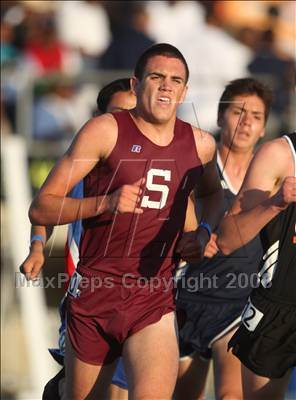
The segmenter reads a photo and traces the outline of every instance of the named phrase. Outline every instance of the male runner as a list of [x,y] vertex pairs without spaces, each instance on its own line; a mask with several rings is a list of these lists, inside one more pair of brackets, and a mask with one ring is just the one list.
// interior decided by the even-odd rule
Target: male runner
[[[252,288],[252,281],[256,276],[262,251],[259,238],[257,236],[252,242],[226,257],[219,253],[212,258],[206,258],[201,263],[185,266],[186,272],[179,282],[177,306],[186,313],[186,321],[179,333],[180,350],[181,356],[180,360],[179,377],[175,392],[177,399],[187,398],[192,399],[203,398],[209,366],[209,360],[213,357],[215,391],[217,399],[228,398],[235,400],[242,400],[241,369],[240,362],[232,354],[227,352],[227,344],[234,331],[238,327],[241,313]],[[226,86],[220,99],[218,111],[218,126],[220,127],[217,160],[222,186],[224,190],[224,211],[229,209],[242,183],[253,154],[255,145],[264,134],[264,129],[268,116],[271,100],[271,93],[269,89],[255,79],[249,78],[233,80]],[[217,235],[213,234],[212,239],[207,248],[206,257],[212,257],[217,251],[216,239]]]
[[[80,261],[69,291],[67,330],[69,339],[66,344],[66,398],[74,400],[104,396],[114,369],[115,362],[122,353],[126,368],[131,398],[149,399],[154,398],[170,399],[175,385],[178,366],[178,346],[175,326],[174,307],[172,285],[173,252],[176,241],[183,227],[188,196],[198,184],[203,221],[194,235],[186,236],[179,249],[184,257],[197,255],[201,258],[209,238],[209,231],[219,221],[222,192],[216,168],[215,143],[211,136],[176,118],[177,105],[185,98],[189,73],[186,61],[178,49],[168,44],[158,44],[146,50],[139,59],[132,80],[132,85],[137,97],[137,105],[134,110],[100,116],[89,121],[80,131],[64,157],[57,163],[31,205],[30,218],[33,223],[52,224],[64,224],[80,218],[84,219],[84,232],[80,248]],[[80,200],[64,197],[74,185],[85,176],[84,199]],[[94,290],[94,283],[101,283],[99,290]]]
[[296,132],[266,143],[259,149],[251,164],[244,182],[231,210],[222,222],[218,245],[224,253],[228,254],[241,245],[249,242],[260,232],[264,254],[259,267],[259,280],[258,287],[253,290],[242,316],[242,323],[237,331],[230,341],[229,346],[243,364],[242,372],[244,399],[256,400],[261,399],[283,399],[292,368],[296,366],[296,294],[295,290],[296,272]]
[[[100,91],[97,98],[97,108],[100,114],[114,112],[134,108],[136,103],[135,95],[131,91],[129,78],[122,78],[114,81],[103,87]],[[28,278],[33,279],[37,277],[44,263],[44,244],[49,238],[52,232],[52,227],[32,226],[31,246],[29,254],[21,267],[22,272],[25,273]],[[65,254],[65,269],[70,278],[76,268],[79,258],[78,249],[81,237],[82,231],[81,221],[77,220],[69,226]],[[122,362],[120,361],[113,376],[110,391],[110,399],[127,398],[127,384]],[[61,325],[59,329],[59,349],[50,349],[50,353],[62,366],[64,362],[64,355],[66,323],[65,318],[65,298],[62,299],[60,306]],[[57,400],[59,397],[59,384],[65,376],[64,367],[57,375],[48,382],[44,390],[43,397],[44,400],[51,399]],[[81,182],[74,187],[71,193],[71,197],[76,197],[81,198],[83,195],[83,183]]]

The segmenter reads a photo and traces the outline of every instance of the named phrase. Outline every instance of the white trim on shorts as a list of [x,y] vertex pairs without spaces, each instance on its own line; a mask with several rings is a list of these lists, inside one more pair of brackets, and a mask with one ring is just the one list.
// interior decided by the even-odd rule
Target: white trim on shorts
[[210,360],[210,358],[206,358],[202,356],[195,350],[193,352],[188,355],[179,357],[179,362],[181,362],[185,361],[189,359],[193,359],[194,355],[197,354],[198,354],[200,360],[204,361],[205,362],[209,362]]
[[224,336],[228,333],[235,327],[240,324],[241,320],[241,315],[238,317],[222,331],[212,339],[209,343],[209,348],[211,348],[213,343]]
[[179,358],[179,362],[180,360],[181,362],[186,360],[188,359],[192,359],[195,353],[196,353],[195,349],[193,352],[189,354],[184,356],[180,356]]
[[[234,327],[238,326],[241,322],[241,315],[238,317],[231,323],[222,331],[218,334],[209,342],[208,349],[211,349],[213,343],[217,340],[224,336],[231,331]],[[179,361],[184,361],[190,358],[192,359],[195,353],[199,354],[200,359],[201,359],[205,361],[209,361],[209,359],[202,357],[198,351],[194,350],[193,352],[187,355],[179,357]]]

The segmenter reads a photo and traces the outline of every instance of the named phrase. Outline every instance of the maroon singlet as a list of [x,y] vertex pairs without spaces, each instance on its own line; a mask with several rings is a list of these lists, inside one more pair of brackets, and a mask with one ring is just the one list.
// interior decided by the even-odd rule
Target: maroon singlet
[[144,213],[139,215],[131,213],[121,214],[114,214],[106,213],[83,221],[84,233],[80,247],[80,261],[77,269],[85,270],[100,275],[108,275],[119,278],[128,273],[136,277],[143,276],[147,277],[156,276],[171,277],[173,262],[173,252],[176,240],[184,224],[188,196],[198,182],[198,177],[202,174],[203,168],[198,156],[191,126],[177,118],[176,120],[173,139],[169,145],[165,146],[156,145],[151,141],[139,130],[128,111],[113,114],[118,126],[118,136],[116,144],[109,157],[103,164],[99,163],[84,179],[84,197],[103,195],[111,193],[125,184],[132,184],[144,176],[146,179],[141,198],[141,203]]

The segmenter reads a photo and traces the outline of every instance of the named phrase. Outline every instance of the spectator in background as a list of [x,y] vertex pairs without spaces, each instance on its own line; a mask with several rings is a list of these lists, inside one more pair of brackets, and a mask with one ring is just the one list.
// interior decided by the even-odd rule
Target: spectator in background
[[42,15],[40,14],[38,19],[35,20],[35,23],[30,26],[24,50],[26,57],[36,71],[36,73],[42,75],[53,72],[58,72],[62,71],[63,67],[64,47],[58,39],[55,27],[55,22],[52,16],[48,15]]
[[0,52],[1,67],[11,63],[17,60],[19,54],[18,51],[13,42],[14,37],[14,33],[13,26],[7,21],[3,18],[2,20],[1,18],[1,48],[0,46],[1,54]]
[[273,29],[269,29],[263,32],[262,32],[259,44],[256,52],[248,67],[249,71],[254,75],[259,77],[263,80],[267,80],[273,88],[275,95],[275,99],[273,109],[275,116],[274,124],[277,124],[276,131],[285,131],[289,128],[287,125],[287,114],[289,110],[292,90],[293,90],[295,73],[295,63],[293,59],[276,48],[275,43],[275,39]]
[[184,46],[184,38],[198,39],[195,35],[198,31],[199,27],[204,24],[205,13],[203,7],[196,1],[148,1],[147,4],[147,11],[149,15],[149,33],[157,42],[166,41],[174,44],[178,42]]
[[56,19],[59,38],[63,44],[77,50],[82,58],[84,66],[89,67],[94,67],[95,59],[99,57],[109,44],[111,37],[108,18],[105,8],[101,6],[100,1],[58,1],[57,4]]
[[51,140],[64,139],[66,143],[73,138],[73,132],[78,130],[81,125],[85,122],[93,110],[93,101],[90,101],[97,95],[97,85],[77,84],[77,82],[72,76],[62,75],[58,79],[55,76],[50,79],[48,78],[37,86],[35,91],[36,97],[33,110],[33,134],[34,138],[39,139]]
[[7,4],[3,5],[1,2],[1,27],[0,25],[1,33],[0,52],[1,74],[1,98],[1,133],[11,133],[15,131],[16,116],[15,103],[16,95],[15,80],[5,74],[3,72],[16,65],[20,57],[20,53],[14,43],[15,35],[13,22],[8,14],[9,9]]
[[[24,69],[32,76],[42,76],[48,73],[64,71],[75,73],[81,69],[81,63],[76,51],[69,46],[61,41],[56,29],[56,16],[58,5],[63,2],[35,1],[29,1],[15,2],[11,1],[1,6],[2,21],[5,22],[1,35],[1,42],[6,43],[9,41],[9,45],[18,51],[20,62],[18,66],[20,69]],[[7,46],[1,45],[7,54]]]
[[[273,29],[276,37],[276,41],[280,48],[292,57],[295,57],[295,2],[291,1],[268,0],[262,1],[226,1],[220,0],[213,2],[213,11],[215,18],[224,29],[236,35],[238,31],[243,28],[250,28],[256,30],[266,30],[271,28],[270,24],[274,25],[275,20],[276,24]],[[274,12],[275,8],[279,11]]]
[[37,99],[34,105],[33,116],[33,137],[37,139],[54,140],[67,138],[72,139],[73,131],[76,131],[76,116],[75,114],[77,111],[74,104],[74,97],[76,93],[75,86],[69,81],[68,83],[64,78],[64,82],[55,82],[48,87],[49,91],[44,95],[38,98]]
[[125,1],[118,4],[112,4],[113,10],[109,9],[114,16],[114,7],[117,7],[123,11],[120,22],[113,20],[113,38],[109,46],[99,61],[99,66],[104,69],[114,69],[123,70],[128,69],[132,70],[140,54],[147,48],[154,44],[154,41],[148,36],[147,32],[149,20],[149,17],[142,2]]

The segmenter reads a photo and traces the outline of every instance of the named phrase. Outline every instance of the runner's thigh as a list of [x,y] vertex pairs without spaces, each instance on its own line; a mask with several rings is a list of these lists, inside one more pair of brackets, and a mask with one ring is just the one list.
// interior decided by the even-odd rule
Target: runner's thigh
[[212,344],[213,363],[214,369],[215,387],[216,399],[227,398],[231,398],[234,400],[238,400],[243,398],[242,393],[241,368],[241,363],[238,358],[233,355],[230,351],[227,351],[227,346],[230,339],[233,335],[235,330],[232,330],[224,336],[216,341]]
[[116,361],[111,364],[104,366],[88,364],[78,359],[72,347],[68,338],[66,338],[66,346],[65,363],[66,373],[65,392],[62,400],[81,400],[85,399],[90,400],[102,400],[107,398],[107,393],[116,364]]
[[141,398],[141,400],[171,399],[175,386],[178,370],[178,361],[179,357],[176,322],[174,312],[170,312],[162,316],[158,322],[151,324],[129,337],[124,344],[123,354],[129,387],[130,399],[136,399]]

